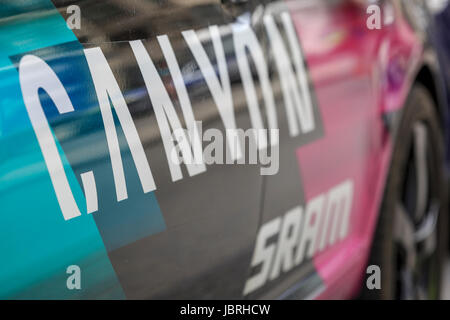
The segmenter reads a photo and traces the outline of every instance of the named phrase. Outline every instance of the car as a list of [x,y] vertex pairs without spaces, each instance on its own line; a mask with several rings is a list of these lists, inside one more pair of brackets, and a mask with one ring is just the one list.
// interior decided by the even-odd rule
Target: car
[[430,17],[424,1],[378,0],[226,0],[158,1],[4,0],[0,12],[0,204],[0,243],[2,255],[0,297],[4,299],[397,299],[440,299],[447,242],[448,161],[446,143],[449,119],[440,59],[430,33]]

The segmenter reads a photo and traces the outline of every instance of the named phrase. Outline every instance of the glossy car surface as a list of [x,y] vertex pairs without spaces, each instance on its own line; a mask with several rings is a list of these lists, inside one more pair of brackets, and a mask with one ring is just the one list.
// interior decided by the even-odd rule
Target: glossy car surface
[[[395,0],[379,1],[384,17],[381,29],[367,28],[368,1],[327,0],[245,1],[192,0],[144,1],[7,1],[0,9],[0,244],[2,259],[0,270],[0,298],[179,298],[184,299],[251,298],[301,298],[336,299],[357,297],[363,281],[389,169],[399,118],[415,81],[428,86],[440,110],[445,110],[435,51],[431,48],[425,27],[414,16],[422,6]],[[274,175],[262,175],[260,164],[207,164],[202,167],[172,165],[167,145],[168,117],[171,127],[201,121],[203,132],[214,128],[223,133],[234,126],[245,130],[258,127],[279,129],[279,171]],[[77,265],[83,274],[81,290],[67,290],[67,267]],[[66,24],[69,5],[78,5],[81,13],[81,28],[70,30]],[[445,112],[440,112],[442,123],[446,123]]]

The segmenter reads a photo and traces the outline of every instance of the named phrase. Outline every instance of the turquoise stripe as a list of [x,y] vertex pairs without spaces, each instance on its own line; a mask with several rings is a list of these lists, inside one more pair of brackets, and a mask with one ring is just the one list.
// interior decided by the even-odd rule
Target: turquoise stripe
[[[86,215],[84,195],[74,173],[60,147],[61,157],[76,200],[82,211],[82,216],[68,221],[63,219],[40,149],[23,103],[17,71],[9,57],[26,52],[77,40],[75,36],[67,27],[64,20],[59,14],[50,1],[11,1],[0,9],[0,195],[1,210],[0,215],[0,298],[61,298],[65,299],[78,298],[124,298],[124,294],[109,259],[102,240],[92,215]],[[66,267],[73,264],[79,265],[82,272],[81,290],[68,290],[66,286]]]

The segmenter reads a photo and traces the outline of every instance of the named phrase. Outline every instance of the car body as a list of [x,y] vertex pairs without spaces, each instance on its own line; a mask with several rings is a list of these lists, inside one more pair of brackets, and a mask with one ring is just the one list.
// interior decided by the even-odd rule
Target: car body
[[[448,120],[438,61],[424,26],[415,15],[422,12],[423,2],[377,1],[383,14],[381,29],[367,27],[369,1],[326,0],[246,1],[56,1],[40,0],[36,1],[6,1],[0,10],[0,173],[0,243],[2,255],[0,298],[22,298],[241,299],[341,299],[357,297],[363,284],[393,153],[397,123],[414,83],[423,83],[434,97],[443,126]],[[261,175],[262,164],[194,164],[178,166],[170,161],[168,129],[181,126],[195,127],[192,117],[201,123],[203,131],[231,133],[235,127],[279,129],[279,143],[272,145],[280,152],[277,174]],[[70,289],[70,276],[78,267],[82,275],[80,288]],[[81,26],[71,30],[67,25],[76,9],[80,8]]]

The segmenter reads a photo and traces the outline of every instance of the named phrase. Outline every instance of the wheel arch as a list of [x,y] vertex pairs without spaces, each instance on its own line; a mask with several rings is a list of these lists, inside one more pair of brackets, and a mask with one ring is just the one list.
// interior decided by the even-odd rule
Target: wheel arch
[[445,143],[445,158],[447,177],[450,178],[450,130],[449,103],[450,101],[444,76],[440,72],[441,68],[435,52],[431,50],[427,50],[424,55],[424,61],[418,71],[414,80],[414,83],[419,83],[427,89],[431,95],[439,118],[442,131],[444,135]]

